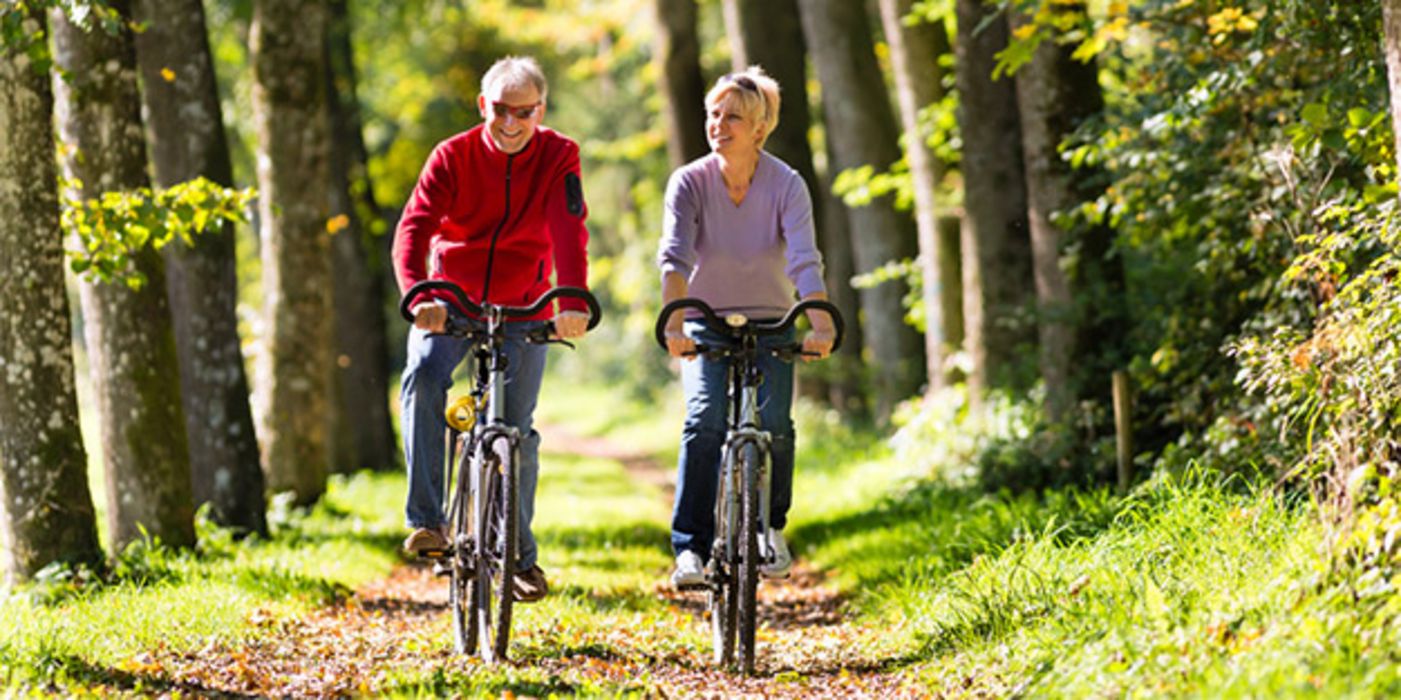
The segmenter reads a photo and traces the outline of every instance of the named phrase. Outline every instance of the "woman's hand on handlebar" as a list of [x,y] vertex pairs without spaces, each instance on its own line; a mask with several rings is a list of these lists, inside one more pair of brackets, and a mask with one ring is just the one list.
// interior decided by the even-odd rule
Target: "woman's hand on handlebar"
[[835,332],[829,328],[825,329],[815,329],[807,333],[803,339],[802,346],[802,360],[806,362],[824,359],[830,355],[835,337]]
[[580,338],[585,335],[590,317],[588,313],[577,311],[566,310],[558,313],[553,317],[554,333],[553,338],[565,340]]
[[417,304],[411,309],[414,316],[414,327],[433,333],[442,333],[445,329],[447,318],[447,308],[445,304],[439,301],[430,301]]
[[680,327],[668,327],[665,332],[665,338],[669,356],[690,360],[694,359],[696,352],[696,348],[694,340],[686,335]]

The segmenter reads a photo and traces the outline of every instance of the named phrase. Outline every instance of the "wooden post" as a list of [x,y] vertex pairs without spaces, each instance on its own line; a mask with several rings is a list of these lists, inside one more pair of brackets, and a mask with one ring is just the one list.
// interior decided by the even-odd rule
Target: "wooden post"
[[1118,488],[1121,493],[1127,492],[1133,477],[1132,450],[1132,397],[1127,372],[1120,370],[1112,373],[1112,385],[1113,405],[1116,433],[1116,445]]

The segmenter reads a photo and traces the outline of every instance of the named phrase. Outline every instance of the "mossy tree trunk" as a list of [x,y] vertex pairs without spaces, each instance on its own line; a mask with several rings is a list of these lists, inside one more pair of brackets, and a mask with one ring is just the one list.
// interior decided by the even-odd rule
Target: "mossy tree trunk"
[[[799,5],[804,33],[821,85],[827,137],[834,157],[831,167],[836,172],[867,165],[886,171],[900,158],[899,131],[875,53],[864,4],[838,0],[800,0]],[[917,393],[924,381],[925,367],[922,338],[905,322],[902,300],[908,291],[908,284],[894,280],[860,291],[863,331],[875,382],[877,420],[888,419],[896,403]],[[914,221],[894,209],[893,195],[886,195],[863,206],[846,209],[858,272],[868,273],[887,263],[914,258],[918,251]]]
[[914,0],[880,0],[879,5],[884,32],[889,49],[904,136],[904,151],[912,179],[925,321],[924,343],[928,392],[944,387],[948,381],[946,363],[955,341],[951,330],[962,326],[962,318],[947,318],[942,300],[948,287],[960,284],[958,279],[945,280],[942,276],[944,266],[939,239],[939,214],[936,196],[946,169],[928,146],[929,131],[920,123],[919,112],[944,98],[943,74],[938,58],[950,51],[949,38],[943,24],[924,21],[906,24]]
[[[142,530],[170,546],[193,546],[195,539],[189,456],[181,399],[174,330],[167,300],[164,265],[158,252],[148,247],[134,254],[134,268],[146,278],[139,290],[118,282],[82,282],[80,292],[92,383],[100,420],[107,491],[109,531],[114,550],[142,537]],[[54,80],[60,137],[67,147],[63,161],[65,176],[81,181],[80,197],[94,199],[105,193],[149,186],[132,34],[125,23],[115,34],[83,31],[55,10],[52,16],[56,63],[70,78]],[[130,2],[113,0],[108,4],[126,20],[131,20]]]
[[297,505],[311,505],[324,493],[329,459],[327,432],[330,424],[333,330],[328,223],[327,126],[324,51],[327,11],[325,1],[255,0],[250,39],[254,76],[252,93],[258,148],[259,213],[265,320],[258,370],[258,417],[269,490],[292,492]]
[[332,146],[329,153],[329,192],[331,212],[337,231],[332,238],[336,338],[335,403],[331,428],[332,468],[338,471],[397,469],[399,462],[389,410],[389,356],[385,315],[385,277],[379,272],[386,267],[373,225],[381,220],[367,173],[368,156],[363,137],[357,90],[357,73],[353,59],[350,18],[346,0],[331,0],[327,54],[328,108]]
[[[59,218],[55,153],[52,126],[54,103],[47,69],[32,62],[20,47],[0,45],[0,572],[9,583],[27,580],[48,564],[60,561],[96,566],[102,559],[79,422],[72,351],[72,331],[63,271],[64,257]],[[25,17],[42,31],[46,18],[41,12]]]
[[710,153],[705,131],[705,116],[704,97],[706,90],[700,67],[700,50],[697,29],[697,5],[695,0],[655,0],[657,55],[660,86],[665,97],[664,109],[668,130],[668,152],[673,168]]
[[[234,233],[232,225],[222,225],[197,237],[192,248],[176,242],[165,249],[168,291],[177,342],[184,413],[189,439],[193,494],[197,503],[211,502],[211,519],[237,531],[267,534],[263,477],[249,399],[249,388],[238,331]],[[201,176],[225,186],[233,185],[232,172],[202,4],[199,0],[135,0],[137,19],[147,27],[136,38],[138,65],[141,73],[155,177],[158,186],[169,187]]]
[[[1018,71],[1016,78],[1026,172],[1029,219],[1037,297],[1041,376],[1046,387],[1045,410],[1049,420],[1059,423],[1073,419],[1070,412],[1079,400],[1088,398],[1109,399],[1109,372],[1123,347],[1123,267],[1113,252],[1113,230],[1105,225],[1091,225],[1069,232],[1052,221],[1055,214],[1066,213],[1102,194],[1102,178],[1089,168],[1076,170],[1061,156],[1059,146],[1084,120],[1103,110],[1103,100],[1096,61],[1084,62],[1071,56],[1077,47],[1046,40],[1038,47],[1031,61]],[[1073,235],[1078,252],[1073,267],[1066,266],[1061,253]],[[1057,13],[1087,12],[1085,3],[1062,3],[1054,6]],[[1027,19],[1014,16],[1013,27]]]
[[993,78],[996,55],[1006,47],[1009,30],[1005,17],[987,18],[1000,10],[979,0],[957,0],[956,82],[960,98],[959,122],[963,143],[961,166],[964,192],[961,244],[965,346],[971,358],[970,397],[976,403],[988,389],[1012,387],[1022,348],[1035,344],[1034,326],[1015,321],[1035,300],[1027,216],[1026,191],[1015,80],[1010,77]]

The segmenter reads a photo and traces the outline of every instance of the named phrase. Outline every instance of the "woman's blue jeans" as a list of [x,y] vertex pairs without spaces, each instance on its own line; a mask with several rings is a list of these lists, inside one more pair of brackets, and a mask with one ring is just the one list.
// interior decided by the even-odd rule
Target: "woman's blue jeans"
[[[708,560],[714,533],[714,509],[723,444],[727,430],[728,394],[728,362],[698,357],[681,363],[686,412],[678,463],[678,474],[672,522],[672,545],[675,553],[690,550],[696,552],[703,561]],[[759,365],[764,378],[759,390],[761,428],[771,434],[771,506],[769,527],[783,529],[791,502],[794,461],[794,434],[791,412],[793,388],[793,366],[766,353],[760,356]],[[699,343],[715,347],[730,346],[727,336],[707,330],[701,322],[687,321],[684,331]],[[759,345],[770,348],[793,343],[794,334],[790,331],[787,335],[762,338]]]
[[[401,385],[402,430],[408,475],[406,518],[409,527],[433,528],[444,524],[443,502],[446,422],[444,416],[447,392],[453,383],[453,371],[472,347],[466,340],[443,335],[433,335],[415,327],[408,335],[408,355]],[[543,321],[508,322],[505,327],[507,367],[505,393],[505,421],[521,432],[519,476],[520,523],[520,569],[528,569],[536,563],[537,550],[531,527],[539,465],[539,435],[533,428],[533,414],[542,382],[546,355],[546,346],[525,342],[526,333],[543,325]]]

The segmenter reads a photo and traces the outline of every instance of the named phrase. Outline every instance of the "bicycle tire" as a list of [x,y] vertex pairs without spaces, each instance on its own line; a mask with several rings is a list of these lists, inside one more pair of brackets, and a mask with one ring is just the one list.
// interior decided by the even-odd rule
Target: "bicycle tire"
[[717,666],[727,666],[733,662],[736,636],[737,593],[736,564],[735,552],[738,543],[732,517],[737,509],[735,488],[730,477],[734,472],[729,469],[721,469],[715,508],[715,525],[718,534],[711,553],[711,577],[707,598],[712,630],[712,659]]
[[472,464],[468,450],[463,449],[458,467],[457,480],[449,507],[449,520],[453,540],[451,550],[450,605],[452,612],[457,652],[461,654],[475,654],[478,640],[477,629],[472,618],[473,604],[473,579],[474,561],[476,554],[471,535],[471,515],[472,491],[470,485]]
[[762,456],[758,447],[750,442],[739,449],[738,464],[742,488],[739,537],[740,541],[740,563],[738,571],[738,652],[741,670],[745,674],[750,674],[754,671],[757,618],[757,596],[759,560],[758,537],[763,536],[760,510],[759,475]]
[[516,492],[517,462],[516,448],[508,439],[499,436],[491,439],[491,446],[484,446],[482,482],[486,489],[479,521],[483,525],[478,543],[478,566],[476,584],[477,623],[479,638],[479,652],[484,661],[491,663],[507,658],[512,610],[514,599],[513,584],[518,548],[518,504]]

